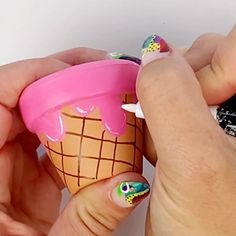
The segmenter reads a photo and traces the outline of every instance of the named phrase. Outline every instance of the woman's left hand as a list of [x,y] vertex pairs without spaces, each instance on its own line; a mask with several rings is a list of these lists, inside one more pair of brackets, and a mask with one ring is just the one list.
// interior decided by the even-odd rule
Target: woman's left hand
[[37,137],[26,130],[20,115],[17,105],[19,97],[24,88],[36,80],[47,75],[74,65],[86,62],[99,60],[108,59],[107,53],[103,51],[85,48],[79,48],[60,53],[44,58],[27,60],[6,65],[0,66],[0,171],[1,175],[0,182],[0,235],[34,236],[55,235],[65,236],[80,235],[86,236],[99,235],[105,236],[111,234],[122,220],[126,218],[141,200],[134,204],[124,208],[121,198],[112,198],[112,192],[116,191],[120,183],[130,181],[147,182],[141,175],[134,173],[124,173],[110,179],[98,182],[83,189],[72,198],[60,216],[59,214],[61,199],[61,190],[65,187],[46,154],[40,161],[37,156],[36,150],[40,143]]

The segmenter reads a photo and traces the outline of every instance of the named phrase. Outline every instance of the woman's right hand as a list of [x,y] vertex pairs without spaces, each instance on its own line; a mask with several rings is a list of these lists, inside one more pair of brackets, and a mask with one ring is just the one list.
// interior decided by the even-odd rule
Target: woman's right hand
[[170,54],[164,57],[160,52],[158,58],[145,65],[145,55],[138,81],[138,97],[145,115],[147,126],[150,132],[154,147],[150,146],[146,151],[148,157],[154,164],[156,149],[158,159],[148,215],[147,224],[147,235],[162,235],[166,236],[179,235],[183,236],[224,235],[235,235],[236,225],[236,139],[225,134],[223,130],[218,126],[209,112],[207,104],[219,104],[234,95],[236,90],[236,69],[235,65],[236,57],[236,27],[226,37],[208,34],[199,38],[183,56],[176,50],[172,48]]

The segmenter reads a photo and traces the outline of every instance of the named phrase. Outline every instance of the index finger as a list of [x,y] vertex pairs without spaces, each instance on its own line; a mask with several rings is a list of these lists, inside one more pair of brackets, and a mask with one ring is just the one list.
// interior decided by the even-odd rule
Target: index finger
[[61,52],[54,54],[50,55],[49,58],[54,58],[64,62],[73,66],[74,65],[81,64],[86,62],[90,62],[100,60],[106,59],[110,58],[107,53],[107,52],[102,50],[89,48],[83,47],[77,47],[79,48],[75,48]]
[[236,92],[236,69],[235,65],[236,57],[236,25],[227,36],[222,39],[219,45],[216,49],[214,53],[211,61],[208,65],[196,72],[197,76],[202,88],[203,94],[209,105],[210,104],[219,104],[223,102],[233,96]]

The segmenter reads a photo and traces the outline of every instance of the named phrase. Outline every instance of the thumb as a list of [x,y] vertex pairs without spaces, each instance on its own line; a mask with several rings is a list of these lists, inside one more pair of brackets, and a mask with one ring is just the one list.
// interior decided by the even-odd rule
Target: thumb
[[192,69],[182,55],[180,55],[174,48],[170,49],[164,40],[157,36],[152,36],[144,43],[142,67],[139,76],[137,86],[137,92],[145,117],[146,122],[151,134],[157,153],[160,168],[176,173],[178,177],[184,173],[183,168],[187,166],[198,169],[200,163],[206,162],[204,153],[208,153],[211,158],[216,156],[214,145],[215,139],[220,140],[227,137],[218,126],[209,112],[208,107],[203,97],[199,83]]
[[101,181],[80,190],[78,194],[74,196],[57,220],[48,234],[50,236],[56,236],[80,235],[87,236],[94,235],[103,236],[110,235],[114,229],[115,230],[119,223],[127,217],[131,212],[142,200],[142,199],[148,195],[150,188],[146,180],[139,174],[130,172],[121,174],[110,179]]

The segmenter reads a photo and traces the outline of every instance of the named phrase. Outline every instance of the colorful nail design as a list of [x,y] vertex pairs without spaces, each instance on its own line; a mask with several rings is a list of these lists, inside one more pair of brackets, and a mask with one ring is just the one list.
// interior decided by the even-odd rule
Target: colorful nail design
[[161,53],[165,52],[169,52],[169,47],[165,40],[160,37],[161,36],[155,35],[150,35],[145,41],[142,48],[142,55],[149,53],[156,52],[156,51]]
[[112,53],[110,53],[109,56],[113,59],[118,59],[129,60],[134,62],[140,65],[141,63],[141,59],[140,59],[136,57],[127,55],[122,53],[114,52]]
[[135,182],[122,182],[117,188],[117,193],[118,197],[123,198],[125,198],[125,200],[128,204],[133,205],[134,203],[134,199],[142,197],[150,191],[150,187],[147,183]]
[[236,137],[236,113],[235,109],[236,101],[236,95],[234,95],[234,96],[222,104],[218,107],[216,113],[216,117],[217,121],[222,128],[223,128],[226,133],[232,136]]

